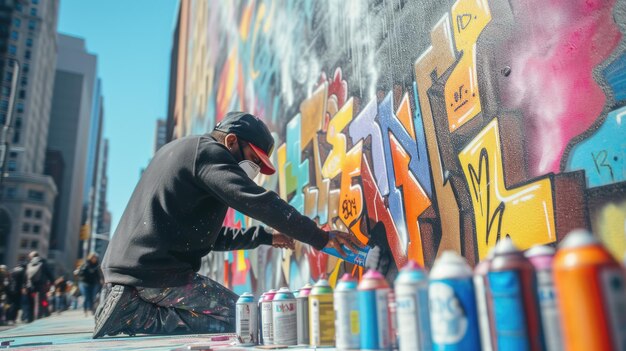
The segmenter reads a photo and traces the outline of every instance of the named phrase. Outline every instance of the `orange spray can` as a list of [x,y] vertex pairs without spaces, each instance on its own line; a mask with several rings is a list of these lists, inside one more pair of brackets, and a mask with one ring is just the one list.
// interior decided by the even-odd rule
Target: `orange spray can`
[[565,349],[570,351],[607,350],[626,351],[626,281],[623,269],[620,265],[593,235],[585,230],[576,230],[569,233],[561,243],[555,256],[554,267],[554,278]]

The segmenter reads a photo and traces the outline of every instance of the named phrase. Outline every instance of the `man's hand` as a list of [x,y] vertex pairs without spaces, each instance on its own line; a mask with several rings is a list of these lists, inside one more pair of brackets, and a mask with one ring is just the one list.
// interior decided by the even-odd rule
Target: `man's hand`
[[272,237],[272,246],[276,248],[284,248],[294,250],[295,248],[295,244],[294,239],[291,238],[281,233],[279,233],[275,232]]
[[344,257],[347,255],[342,246],[342,245],[346,247],[354,253],[357,253],[362,246],[358,239],[353,235],[348,233],[337,231],[328,231],[329,236],[329,240],[326,246],[328,248],[333,248],[337,250],[339,254]]

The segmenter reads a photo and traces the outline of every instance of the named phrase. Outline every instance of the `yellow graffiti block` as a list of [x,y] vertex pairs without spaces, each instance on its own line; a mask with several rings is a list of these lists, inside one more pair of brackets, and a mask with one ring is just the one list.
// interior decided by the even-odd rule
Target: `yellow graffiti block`
[[347,138],[342,132],[347,125],[353,120],[353,100],[351,97],[335,115],[333,119],[329,123],[326,139],[328,143],[332,145],[332,149],[325,161],[322,167],[322,173],[323,177],[331,179],[342,173],[342,165],[344,164],[346,157]]
[[330,185],[330,180],[322,177],[322,164],[319,146],[318,134],[322,129],[326,112],[328,88],[328,83],[323,83],[312,95],[300,104],[300,111],[302,116],[301,135],[301,148],[303,151],[312,143],[313,156],[312,163],[314,167],[315,175],[315,183],[308,186],[303,189],[305,201],[305,215],[312,217],[318,216],[321,225],[328,223],[328,200]]
[[610,203],[601,209],[594,221],[594,230],[613,255],[620,261],[624,259],[626,252],[626,202],[622,202],[618,204]]
[[462,253],[460,240],[461,234],[460,213],[459,206],[455,192],[447,175],[448,171],[444,167],[439,148],[431,103],[428,92],[432,85],[432,74],[439,78],[455,61],[454,51],[449,14],[445,14],[438,22],[431,31],[431,39],[432,45],[428,47],[416,61],[414,65],[419,100],[426,139],[429,163],[432,171],[434,193],[436,197],[436,203],[441,225],[441,238],[438,251],[452,250],[458,253]]
[[237,260],[237,271],[241,272],[247,270],[247,266],[245,260],[245,252],[242,250],[238,250],[237,252],[236,250]]
[[481,112],[480,96],[477,77],[476,62],[476,42],[480,34],[491,20],[491,14],[486,0],[459,0],[452,6],[453,30],[457,50],[462,52],[462,56],[446,82],[444,94],[450,132],[454,131]]
[[337,260],[336,264],[335,264],[331,274],[330,275],[328,280],[330,285],[334,290],[335,288],[339,278],[339,273],[341,268],[342,260]]
[[315,90],[311,96],[303,101],[300,105],[300,110],[302,118],[301,127],[301,149],[303,152],[312,141],[315,148],[318,148],[317,136],[319,131],[323,128],[324,119],[326,111],[328,88],[328,83],[323,83]]
[[543,244],[555,242],[556,238],[555,223],[551,180],[547,178],[536,180],[530,183],[511,189],[505,188],[501,149],[497,119],[494,119],[487,127],[476,136],[474,140],[465,147],[459,155],[460,160],[471,196],[474,212],[479,258],[484,258],[487,254],[489,248],[494,246],[499,239],[509,236],[520,249],[526,249],[536,244]]
[[287,149],[286,148],[286,144],[282,144],[277,150],[277,160],[278,164],[277,168],[277,172],[279,179],[279,196],[283,199],[287,199],[287,188],[286,173],[285,171],[287,155],[286,153]]

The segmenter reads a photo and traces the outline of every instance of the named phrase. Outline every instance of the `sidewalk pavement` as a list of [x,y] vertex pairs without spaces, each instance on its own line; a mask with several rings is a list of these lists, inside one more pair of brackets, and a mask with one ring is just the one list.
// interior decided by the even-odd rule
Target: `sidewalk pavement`
[[[91,338],[94,326],[93,316],[85,317],[81,310],[68,311],[35,321],[29,324],[19,325],[14,328],[0,332],[0,349],[19,350],[107,350],[153,350],[157,351],[188,350],[188,345],[201,344],[205,345],[212,344],[213,350],[248,350],[259,350],[253,347],[227,346],[231,341],[210,341],[217,335],[209,335],[139,336],[107,337],[95,340]],[[289,347],[289,351],[314,350],[309,348]],[[325,348],[324,351],[331,351],[335,348]],[[229,339],[234,341],[234,336]]]

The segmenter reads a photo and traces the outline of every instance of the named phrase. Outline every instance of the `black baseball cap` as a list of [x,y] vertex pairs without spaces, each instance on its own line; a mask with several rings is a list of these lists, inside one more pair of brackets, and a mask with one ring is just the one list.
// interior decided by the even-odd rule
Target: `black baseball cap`
[[251,114],[243,112],[229,112],[213,129],[219,131],[226,133],[232,133],[236,135],[247,142],[261,161],[261,173],[270,175],[275,173],[275,169],[269,158],[274,149],[274,140],[267,126],[259,119],[255,116]]

